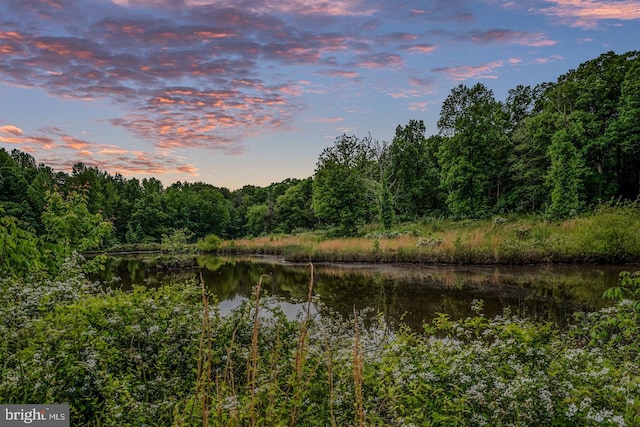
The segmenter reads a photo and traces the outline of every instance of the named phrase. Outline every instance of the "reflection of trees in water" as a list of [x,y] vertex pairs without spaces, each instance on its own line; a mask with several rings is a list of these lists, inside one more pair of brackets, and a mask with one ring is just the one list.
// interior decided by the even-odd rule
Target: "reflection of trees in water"
[[[602,297],[603,291],[617,284],[618,267],[565,267],[553,266],[519,267],[506,266],[490,267],[370,265],[342,265],[321,264],[315,266],[314,292],[326,306],[346,318],[352,316],[354,306],[357,310],[370,309],[381,314],[392,327],[402,322],[418,330],[424,322],[429,322],[439,313],[448,313],[452,319],[460,319],[474,314],[470,308],[474,299],[484,299],[484,315],[492,317],[502,313],[505,307],[509,307],[512,313],[542,320],[551,320],[562,325],[575,309],[594,309],[605,305]],[[146,284],[156,286],[163,283],[198,279],[201,273],[208,289],[221,301],[250,297],[252,289],[264,274],[270,277],[262,282],[264,292],[288,300],[306,301],[311,269],[303,264],[283,264],[275,258],[219,257],[209,255],[198,257],[199,271],[154,273],[148,270],[142,258],[121,258],[116,262],[111,259],[102,279],[117,276],[122,277],[122,288],[127,289],[132,284]]]

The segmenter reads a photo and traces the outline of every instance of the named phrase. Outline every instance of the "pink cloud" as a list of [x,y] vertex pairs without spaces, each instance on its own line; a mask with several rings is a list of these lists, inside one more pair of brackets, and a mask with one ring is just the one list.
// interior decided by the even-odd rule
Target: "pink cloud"
[[403,65],[404,61],[402,57],[396,54],[384,52],[383,53],[379,53],[367,55],[359,55],[357,63],[353,64],[354,65],[366,68],[381,68],[398,67]]
[[496,79],[497,77],[495,70],[503,66],[505,61],[494,61],[488,63],[476,66],[465,65],[449,67],[444,67],[434,68],[433,71],[444,74],[449,80],[460,81],[471,79]]
[[410,77],[409,79],[409,83],[413,86],[422,88],[432,90],[434,85],[432,79],[427,79],[414,77]]
[[48,150],[52,148],[55,144],[54,140],[45,136],[33,136],[25,135],[22,129],[13,125],[0,126],[0,142],[16,145],[19,145],[21,150],[29,152],[34,152],[38,149]]
[[437,46],[436,45],[428,44],[415,44],[417,45],[410,46],[405,49],[410,52],[423,53],[430,53],[436,50]]
[[336,117],[328,118],[320,117],[312,120],[313,122],[326,123],[337,123],[345,120],[344,117]]
[[[102,170],[106,170],[110,173],[118,173],[127,176],[179,173],[193,176],[197,175],[197,168],[190,164],[186,163],[177,155],[168,156],[161,153],[151,153],[129,150],[111,145],[97,143],[75,137],[66,133],[58,127],[41,128],[38,135],[27,135],[18,127],[11,125],[0,126],[0,142],[20,145],[19,149],[26,152],[38,153],[39,160],[55,169],[70,172],[74,164],[81,162],[89,166],[96,167]],[[46,151],[38,150],[45,145]]]
[[548,38],[545,34],[539,33],[522,32],[503,29],[494,29],[480,32],[476,32],[471,35],[471,41],[478,43],[493,43],[497,42],[527,46],[539,47],[552,46],[558,43],[557,42]]
[[410,103],[409,108],[410,111],[419,111],[423,112],[426,111],[428,103],[429,102],[412,102],[414,103]]
[[360,73],[356,71],[346,70],[325,70],[323,71],[318,71],[317,74],[326,75],[326,76],[335,77],[339,77],[353,79],[360,77]]
[[[287,83],[266,84],[263,63],[285,67],[315,65],[314,74],[358,80],[362,74],[354,68],[399,68],[405,62],[400,54],[384,52],[371,54],[372,46],[384,39],[392,49],[399,43],[418,40],[419,36],[408,32],[365,38],[359,32],[311,31],[282,18],[279,14],[363,17],[377,12],[362,3],[344,0],[322,3],[304,0],[293,0],[273,3],[247,2],[240,7],[233,1],[114,0],[110,6],[97,7],[88,16],[81,0],[55,0],[55,5],[33,0],[23,0],[24,8],[13,9],[15,23],[0,31],[0,77],[5,83],[23,87],[39,88],[61,98],[91,101],[102,99],[121,105],[124,114],[109,121],[113,125],[123,127],[136,136],[161,147],[207,147],[229,153],[243,151],[242,140],[265,130],[287,129],[293,115],[302,109],[300,97],[309,90]],[[411,51],[428,52],[434,47],[417,42]],[[135,8],[137,13],[131,13],[123,8]]]
[[[303,15],[350,16],[369,16],[375,13],[377,9],[363,6],[363,2],[350,0],[317,1],[313,0],[283,0],[276,2],[236,2],[229,0],[184,0],[183,4],[189,7],[204,7],[209,6],[219,8],[224,8],[234,6],[241,6],[253,12],[260,13],[271,13],[275,12],[284,13],[293,13]],[[111,0],[112,2],[121,6],[132,7],[138,7],[142,6],[153,7],[170,7],[176,4],[174,0]]]
[[0,126],[0,136],[1,138],[3,134],[6,135],[20,136],[24,133],[23,130],[15,126],[11,125],[3,125],[5,126]]
[[558,18],[563,22],[573,27],[578,27],[586,29],[591,29],[597,27],[600,22],[606,20],[618,20],[623,21],[640,19],[640,3],[636,0],[603,1],[589,0],[547,0],[543,1],[550,6],[532,8],[531,11]]

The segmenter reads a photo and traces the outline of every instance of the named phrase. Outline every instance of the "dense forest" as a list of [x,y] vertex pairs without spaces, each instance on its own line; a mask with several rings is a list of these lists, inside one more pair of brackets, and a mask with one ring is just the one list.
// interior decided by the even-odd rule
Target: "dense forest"
[[24,152],[0,150],[0,217],[17,219],[20,228],[42,235],[48,231],[47,214],[58,204],[79,200],[91,214],[111,221],[114,230],[106,244],[152,242],[177,229],[185,229],[194,240],[212,234],[225,238],[295,232],[322,227],[334,235],[354,235],[364,223],[377,222],[388,229],[397,221],[410,221],[429,216],[461,218],[479,218],[516,213],[541,213],[552,219],[563,219],[610,199],[636,200],[640,192],[640,52],[617,53],[608,52],[549,82],[532,87],[520,85],[510,90],[505,101],[496,100],[492,90],[481,83],[454,87],[441,106],[437,134],[429,136],[422,120],[410,120],[405,126],[399,125],[391,142],[377,140],[371,136],[342,135],[319,155],[314,175],[306,179],[289,179],[263,187],[248,185],[233,191],[204,183],[177,182],[166,188],[158,179],[129,179],[78,162],[70,173],[56,172]]

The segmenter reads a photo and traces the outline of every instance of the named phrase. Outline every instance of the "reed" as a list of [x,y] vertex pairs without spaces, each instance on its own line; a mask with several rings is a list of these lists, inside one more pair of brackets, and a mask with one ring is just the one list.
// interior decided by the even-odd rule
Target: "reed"
[[310,272],[310,279],[308,287],[308,293],[306,311],[305,315],[300,325],[300,333],[298,337],[295,359],[295,377],[294,396],[292,400],[293,406],[291,413],[291,419],[290,426],[296,426],[298,406],[303,388],[302,382],[304,365],[306,361],[309,323],[311,319],[311,309],[314,280],[314,275],[313,264],[309,262]]
[[250,417],[250,426],[256,426],[256,390],[257,386],[256,381],[256,374],[258,367],[258,342],[260,327],[260,319],[259,315],[260,309],[260,295],[262,287],[262,279],[270,277],[267,275],[261,275],[258,283],[254,290],[255,296],[252,333],[251,342],[251,351],[249,359],[247,372],[248,378],[247,382],[250,399],[249,409]]
[[353,307],[354,321],[354,333],[353,360],[353,370],[355,397],[355,423],[356,427],[362,427],[366,426],[366,419],[364,410],[363,387],[363,363],[361,355],[360,342],[360,337],[357,312],[355,306]]

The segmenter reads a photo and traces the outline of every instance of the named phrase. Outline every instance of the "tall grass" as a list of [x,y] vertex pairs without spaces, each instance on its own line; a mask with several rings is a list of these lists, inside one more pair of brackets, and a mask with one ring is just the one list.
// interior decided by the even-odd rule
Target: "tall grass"
[[324,238],[318,233],[310,233],[293,236],[269,236],[252,239],[243,239],[225,242],[221,247],[220,252],[280,254],[290,261],[309,262],[396,262],[474,264],[524,264],[558,262],[601,262],[612,263],[640,261],[640,209],[637,203],[602,205],[590,213],[564,221],[552,222],[543,217],[514,217],[479,220],[436,220],[419,223],[398,225],[393,232],[387,233],[376,231],[374,226],[364,227],[369,233],[362,237],[346,238]]

